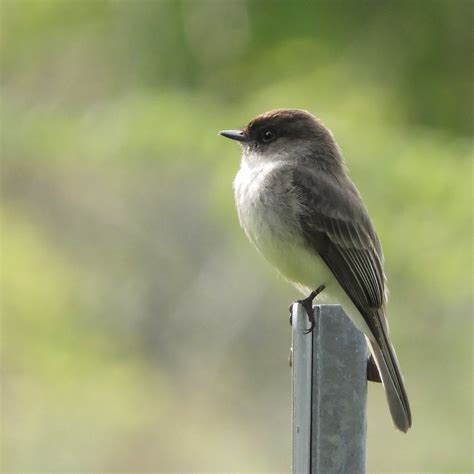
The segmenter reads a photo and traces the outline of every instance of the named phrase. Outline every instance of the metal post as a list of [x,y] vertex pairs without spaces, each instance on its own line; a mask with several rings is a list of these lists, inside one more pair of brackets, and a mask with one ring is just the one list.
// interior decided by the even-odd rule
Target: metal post
[[293,382],[293,445],[292,468],[293,474],[364,474],[366,470],[366,409],[367,387],[367,347],[364,336],[360,333],[338,305],[315,305],[315,326],[312,333],[304,334],[309,325],[308,318],[304,309],[298,302],[293,307],[292,352]]

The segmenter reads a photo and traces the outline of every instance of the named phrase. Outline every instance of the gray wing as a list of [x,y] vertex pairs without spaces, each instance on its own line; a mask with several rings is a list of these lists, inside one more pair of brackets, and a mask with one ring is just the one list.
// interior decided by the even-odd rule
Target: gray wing
[[317,252],[326,264],[365,320],[372,334],[368,334],[379,371],[384,384],[389,406],[395,425],[405,433],[411,425],[411,412],[403,380],[395,352],[389,340],[384,308],[386,297],[382,249],[368,214],[356,188],[347,176],[337,178],[333,175],[314,171],[307,168],[292,168],[292,181],[300,202],[300,222],[307,244],[312,251]]
[[383,268],[383,255],[380,243],[367,212],[355,187],[346,176],[343,182],[337,181],[333,175],[318,174],[304,167],[303,169],[293,169],[293,184],[298,191],[302,211],[300,215],[300,224],[309,247],[320,255],[350,298],[365,318],[376,309],[382,308],[386,300],[385,279]]

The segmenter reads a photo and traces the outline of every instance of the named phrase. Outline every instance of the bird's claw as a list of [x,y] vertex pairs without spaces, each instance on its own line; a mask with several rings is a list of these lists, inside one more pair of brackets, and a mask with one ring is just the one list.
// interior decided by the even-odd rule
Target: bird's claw
[[307,298],[299,300],[297,300],[298,303],[302,305],[306,312],[308,316],[309,322],[310,320],[310,325],[309,329],[305,330],[304,333],[307,334],[313,331],[315,324],[314,312],[313,305],[313,300],[315,296],[315,291],[313,291]]
[[[313,307],[313,301],[316,297],[318,295],[325,289],[325,285],[320,285],[316,290],[312,291],[308,297],[300,300],[296,300],[296,302],[301,304],[305,310],[308,316],[309,320],[311,324],[309,329],[305,331],[305,335],[313,331],[315,324],[314,312]],[[289,310],[290,314],[289,319],[290,325],[292,325],[293,307],[293,304],[289,306]]]

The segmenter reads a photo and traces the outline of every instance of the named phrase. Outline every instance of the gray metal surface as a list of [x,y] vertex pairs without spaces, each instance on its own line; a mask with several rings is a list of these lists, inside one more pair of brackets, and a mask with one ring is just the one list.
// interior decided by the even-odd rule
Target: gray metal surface
[[305,311],[301,304],[293,303],[292,320],[292,358],[293,380],[293,440],[292,459],[293,473],[310,473],[311,451],[311,416],[312,376],[311,372],[312,362],[312,339],[311,334],[304,334],[309,327],[309,322]]
[[[301,326],[307,327],[307,316],[301,305],[295,303],[293,314],[297,316],[293,329],[293,412],[294,416],[293,439],[293,473],[302,474],[362,474],[366,472],[366,412],[367,382],[366,378],[367,348],[364,336],[357,330],[339,305],[315,305],[315,327],[312,333],[308,335],[302,334]],[[310,403],[307,398],[308,374],[311,387]],[[308,443],[310,452],[308,457],[307,450]],[[313,355],[308,358],[308,350]],[[299,363],[296,371],[295,363]],[[295,434],[299,427],[300,432]]]

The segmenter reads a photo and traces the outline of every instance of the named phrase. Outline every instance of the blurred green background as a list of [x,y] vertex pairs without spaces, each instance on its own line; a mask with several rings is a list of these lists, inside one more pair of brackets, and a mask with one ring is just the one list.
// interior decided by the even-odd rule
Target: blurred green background
[[473,2],[460,0],[334,1],[309,2],[217,0],[173,1],[1,1],[2,121],[1,211],[2,221],[2,471],[31,472],[177,471],[184,472],[290,472],[291,433],[288,304],[299,295],[261,259],[240,230],[233,204],[232,179],[239,166],[239,147],[217,136],[218,129],[240,127],[257,114],[278,106],[310,109],[331,128],[344,151],[352,176],[364,197],[384,245],[391,296],[389,306],[392,336],[403,368],[414,415],[413,428],[406,436],[394,430],[380,385],[369,385],[368,455],[370,472],[472,472],[472,156],[473,98],[472,92]]

